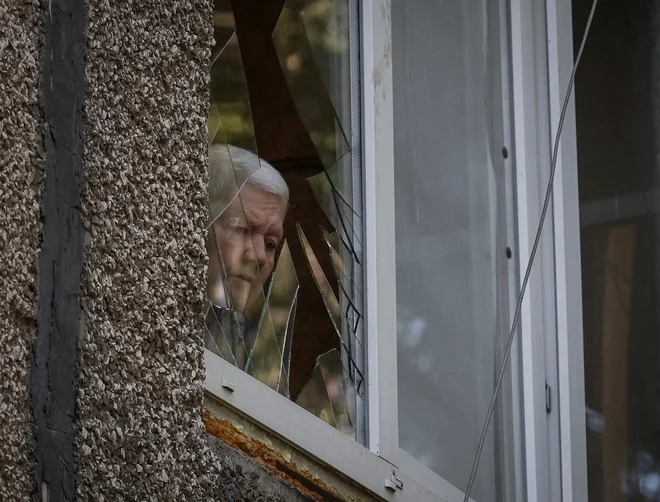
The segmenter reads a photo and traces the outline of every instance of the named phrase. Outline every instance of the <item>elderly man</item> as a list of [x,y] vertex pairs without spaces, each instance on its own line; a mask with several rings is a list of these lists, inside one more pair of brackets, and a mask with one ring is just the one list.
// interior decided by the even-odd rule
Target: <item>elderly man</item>
[[[228,341],[237,365],[242,368],[249,350],[250,334],[245,332],[245,317],[250,308],[262,294],[265,283],[273,271],[277,251],[283,237],[283,225],[289,197],[288,187],[279,172],[268,163],[251,152],[232,146],[215,144],[209,148],[209,190],[210,218],[207,245],[209,260],[207,291],[209,301],[214,306],[211,310]],[[230,311],[232,319],[227,319]]]

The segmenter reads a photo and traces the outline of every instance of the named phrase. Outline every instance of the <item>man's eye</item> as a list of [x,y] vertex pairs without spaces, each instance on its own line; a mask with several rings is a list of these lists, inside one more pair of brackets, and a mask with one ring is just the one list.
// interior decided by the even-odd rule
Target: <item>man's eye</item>
[[274,241],[267,241],[266,243],[266,247],[269,251],[273,251],[276,250],[277,246],[277,243]]

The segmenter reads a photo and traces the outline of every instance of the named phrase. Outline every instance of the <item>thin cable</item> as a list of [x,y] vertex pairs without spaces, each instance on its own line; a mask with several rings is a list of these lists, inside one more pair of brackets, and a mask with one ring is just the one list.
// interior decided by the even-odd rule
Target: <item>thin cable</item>
[[563,104],[555,138],[551,161],[551,169],[539,223],[517,302],[511,329],[509,335],[503,360],[497,379],[493,396],[490,403],[476,453],[467,487],[465,493],[464,502],[468,502],[474,484],[479,463],[483,450],[489,426],[493,415],[496,402],[503,381],[515,334],[519,321],[523,300],[540,241],[553,189],[555,175],[557,167],[557,159],[561,136],[568,106],[574,85],[575,77],[589,33],[597,5],[599,0],[593,0],[592,6],[577,56],[574,63]]

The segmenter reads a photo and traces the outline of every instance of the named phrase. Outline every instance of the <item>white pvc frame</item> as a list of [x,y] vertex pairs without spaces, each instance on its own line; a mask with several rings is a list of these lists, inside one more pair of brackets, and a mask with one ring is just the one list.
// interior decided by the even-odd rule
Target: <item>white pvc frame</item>
[[[517,257],[520,276],[525,272],[540,216],[542,192],[549,172],[549,124],[544,122],[542,103],[547,102],[544,86],[547,82],[547,72],[539,63],[545,61],[545,17],[542,13],[542,0],[510,0],[513,130],[518,240]],[[548,242],[548,227],[539,250],[522,307],[519,333],[520,337],[523,395],[524,465],[526,476],[524,500],[550,502],[551,485],[550,481],[549,437],[545,398],[546,372],[546,341],[554,336],[546,324],[546,313],[553,308],[543,286],[548,281],[554,282],[554,278],[548,274],[546,267],[552,255],[552,242]]]
[[[526,500],[576,502],[588,501],[587,479],[582,308],[576,135],[574,101],[571,97],[562,133],[551,207],[545,225],[543,238],[524,304],[521,326],[525,442]],[[549,174],[551,154],[561,109],[573,66],[572,0],[510,0],[512,49],[512,68],[518,208],[519,264],[523,271],[538,223],[540,210]],[[546,384],[553,390],[547,396],[544,390]],[[551,407],[550,413],[546,413],[546,397]]]
[[[561,462],[562,498],[564,502],[588,501],[586,435],[582,296],[581,281],[580,220],[578,188],[577,148],[574,91],[569,105],[561,139],[553,198],[556,282],[557,346]],[[573,43],[572,8],[571,0],[547,0],[548,40],[548,70],[549,76],[551,125],[554,135],[573,65]]]
[[[206,351],[206,392],[319,461],[335,469],[382,500],[462,502],[462,492],[398,448],[398,432],[395,277],[393,116],[390,0],[362,0],[361,6],[364,202],[366,336],[368,387],[367,449],[213,353]],[[577,502],[587,500],[579,238],[574,110],[571,106],[564,131],[551,215],[522,310],[519,345],[514,345],[513,372],[521,374],[522,439],[516,442],[516,500]],[[512,110],[513,129],[505,134],[515,167],[517,245],[515,251],[519,272],[525,269],[538,219],[550,161],[550,144],[572,64],[571,0],[509,0],[506,21],[511,48],[507,55],[511,88],[503,97],[504,105]],[[546,413],[546,383],[557,390],[553,395],[560,413]]]

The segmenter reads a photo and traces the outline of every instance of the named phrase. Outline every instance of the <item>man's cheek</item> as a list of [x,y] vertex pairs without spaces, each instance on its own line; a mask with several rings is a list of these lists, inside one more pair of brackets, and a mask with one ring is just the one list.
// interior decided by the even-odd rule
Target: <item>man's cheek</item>
[[269,260],[264,265],[261,271],[262,282],[265,282],[268,277],[270,276],[273,270],[274,262]]

